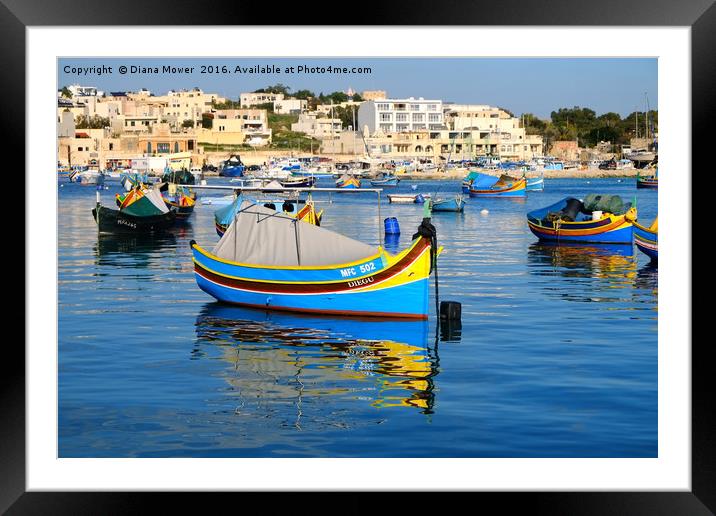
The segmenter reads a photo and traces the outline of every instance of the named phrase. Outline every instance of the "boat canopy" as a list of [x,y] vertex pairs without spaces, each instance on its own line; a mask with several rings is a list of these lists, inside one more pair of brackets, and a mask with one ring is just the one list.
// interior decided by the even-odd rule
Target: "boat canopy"
[[495,185],[498,182],[499,178],[487,174],[479,173],[478,172],[478,176],[473,180],[472,184],[472,188],[476,190],[484,189],[488,189]]
[[228,226],[231,222],[240,208],[242,201],[242,196],[239,195],[232,203],[215,211],[215,221],[223,226]]
[[347,264],[378,254],[378,248],[368,245],[335,232],[301,221],[277,211],[244,200],[233,221],[212,252],[215,256],[228,261],[265,266],[319,266]]

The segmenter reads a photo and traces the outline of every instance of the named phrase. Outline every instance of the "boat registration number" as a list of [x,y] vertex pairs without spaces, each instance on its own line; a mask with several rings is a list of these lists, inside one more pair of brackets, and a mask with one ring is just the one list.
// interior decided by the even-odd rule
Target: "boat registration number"
[[359,265],[357,268],[355,267],[340,270],[342,277],[352,277],[358,274],[359,271],[362,274],[368,273],[376,270],[375,262],[368,262],[370,263]]

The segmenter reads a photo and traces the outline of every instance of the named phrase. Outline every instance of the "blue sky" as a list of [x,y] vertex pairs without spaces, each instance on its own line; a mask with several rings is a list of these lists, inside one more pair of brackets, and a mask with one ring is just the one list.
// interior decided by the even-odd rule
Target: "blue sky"
[[[636,110],[645,110],[647,96],[651,110],[658,107],[657,58],[332,58],[190,58],[87,58],[58,60],[58,87],[77,83],[107,91],[135,90],[144,87],[156,94],[163,94],[170,89],[198,88],[237,100],[239,94],[280,82],[290,87],[292,91],[303,89],[326,93],[351,88],[356,91],[375,89],[386,90],[391,98],[421,97],[459,103],[488,104],[506,108],[518,115],[529,112],[544,118],[560,107],[588,107],[600,114],[612,111],[624,116]],[[273,65],[280,68],[282,73],[200,73],[201,65],[226,65],[231,72],[238,66],[245,67]],[[192,74],[176,74],[118,73],[121,65],[128,66],[160,67],[164,65],[195,68]],[[306,66],[371,67],[371,73],[328,74],[297,72],[298,65]],[[112,67],[112,73],[96,74],[92,70],[88,74],[65,73],[65,67],[99,67]],[[294,66],[294,73],[286,73],[286,67]]]

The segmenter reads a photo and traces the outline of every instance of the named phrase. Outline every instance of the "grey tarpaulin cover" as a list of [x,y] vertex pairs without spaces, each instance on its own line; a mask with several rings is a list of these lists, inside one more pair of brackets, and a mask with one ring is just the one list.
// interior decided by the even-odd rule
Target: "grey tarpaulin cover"
[[377,254],[376,248],[327,229],[297,220],[281,213],[244,200],[236,217],[214,249],[213,254],[222,259],[249,264],[276,266],[309,266],[341,264],[355,261]]

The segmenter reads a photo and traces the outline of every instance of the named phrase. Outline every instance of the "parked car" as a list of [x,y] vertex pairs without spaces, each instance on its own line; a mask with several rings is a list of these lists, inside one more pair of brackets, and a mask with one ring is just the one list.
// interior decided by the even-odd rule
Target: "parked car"
[[617,169],[617,165],[616,160],[612,159],[602,163],[599,165],[599,169],[608,170],[615,170]]

